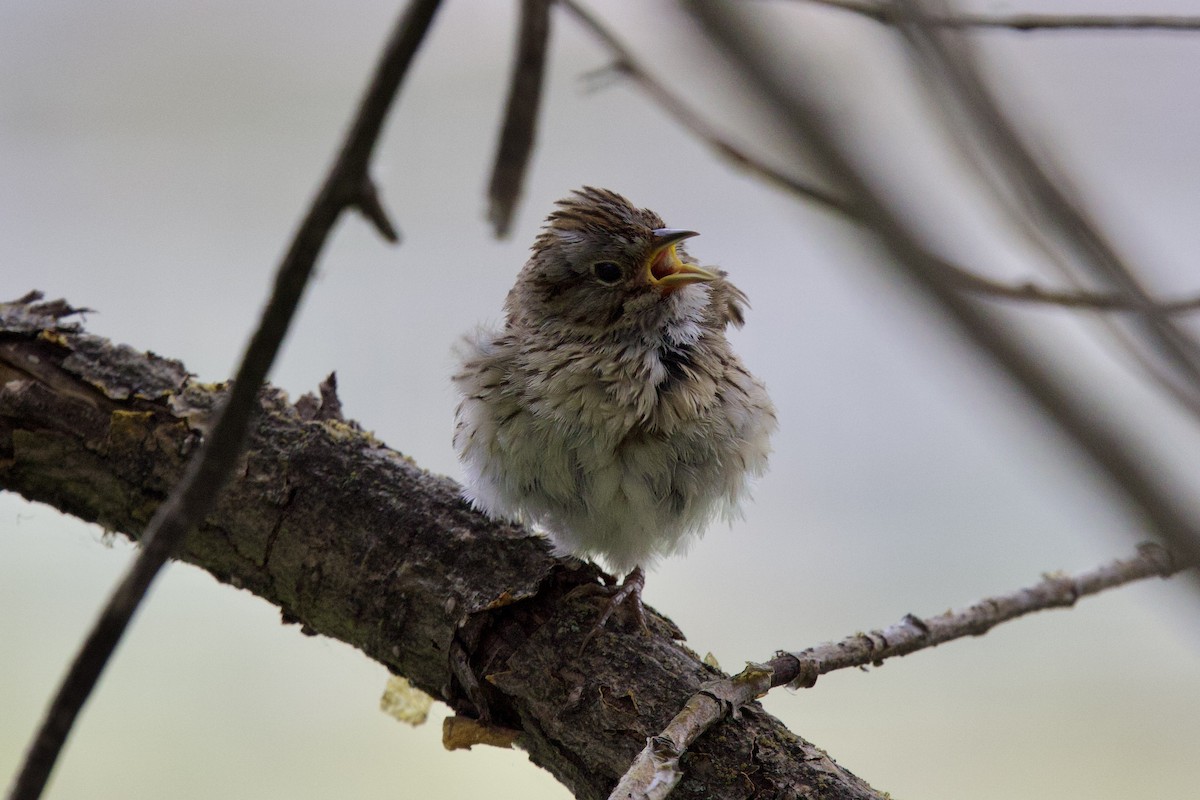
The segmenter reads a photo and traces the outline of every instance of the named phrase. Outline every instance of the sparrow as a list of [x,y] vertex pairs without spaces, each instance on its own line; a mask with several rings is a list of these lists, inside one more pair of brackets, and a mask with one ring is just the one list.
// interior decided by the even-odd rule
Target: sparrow
[[657,213],[637,207],[612,190],[584,187],[555,205],[505,301],[505,323],[499,330],[478,329],[459,345],[460,370],[451,379],[459,395],[453,441],[466,475],[464,497],[489,516],[532,524],[552,538],[557,554],[602,559],[611,570],[627,573],[584,645],[618,606],[628,601],[642,629],[647,629],[640,597],[647,568],[661,558],[684,550],[718,515],[733,520],[751,479],[764,473],[777,416],[763,384],[746,370],[725,336],[728,325],[742,326],[748,299],[719,269],[698,265],[682,244],[697,232],[668,228]]

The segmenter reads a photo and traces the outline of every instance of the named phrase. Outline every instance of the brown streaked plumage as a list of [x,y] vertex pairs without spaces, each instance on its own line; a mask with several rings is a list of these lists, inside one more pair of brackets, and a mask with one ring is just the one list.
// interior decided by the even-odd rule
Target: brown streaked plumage
[[564,554],[602,558],[613,570],[632,570],[625,595],[640,590],[641,568],[681,549],[717,515],[733,515],[750,478],[764,472],[776,416],[763,385],[746,370],[724,336],[728,324],[741,325],[746,298],[720,271],[696,266],[681,243],[695,233],[668,229],[660,217],[611,191],[586,187],[563,200],[549,217],[506,301],[507,322],[500,331],[477,331],[461,348],[462,369],[453,378],[461,397],[453,440],[467,474],[466,497],[490,515],[538,524]]

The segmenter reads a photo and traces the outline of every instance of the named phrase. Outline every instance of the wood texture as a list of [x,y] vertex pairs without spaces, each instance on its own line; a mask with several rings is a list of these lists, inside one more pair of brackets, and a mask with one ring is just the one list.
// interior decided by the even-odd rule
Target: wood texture
[[[213,515],[188,537],[182,559],[278,605],[284,622],[349,643],[459,712],[520,733],[518,744],[580,798],[604,798],[641,748],[703,683],[722,677],[667,634],[674,626],[651,612],[652,638],[610,623],[581,658],[575,654],[597,611],[589,600],[566,596],[574,588],[601,578],[594,567],[551,557],[545,540],[517,526],[492,522],[465,505],[453,480],[432,474],[311,399],[292,405],[279,390],[265,389],[246,456]],[[74,311],[65,302],[38,303],[32,297],[0,306],[0,487],[136,538],[201,438],[223,386],[196,382],[180,363],[88,335],[68,321]],[[872,789],[754,705],[741,718],[716,725],[683,759],[687,777],[672,797],[776,797],[875,798]]]

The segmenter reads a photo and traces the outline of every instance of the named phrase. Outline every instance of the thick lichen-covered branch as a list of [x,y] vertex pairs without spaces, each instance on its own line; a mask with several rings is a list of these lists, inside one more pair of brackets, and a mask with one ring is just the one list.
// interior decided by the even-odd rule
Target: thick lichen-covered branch
[[[553,558],[544,540],[519,527],[492,522],[465,505],[454,481],[424,471],[409,459],[311,401],[291,405],[280,391],[267,388],[241,465],[216,510],[187,539],[180,558],[278,605],[285,621],[349,643],[465,715],[495,728],[520,731],[517,743],[580,798],[605,797],[642,747],[703,684],[722,677],[665,634],[670,624],[651,614],[652,637],[610,625],[580,657],[579,645],[595,617],[596,606],[566,596],[574,587],[599,579],[595,568]],[[226,387],[193,381],[182,364],[92,337],[66,322],[69,305],[28,303],[0,305],[0,487],[137,538],[199,442]],[[764,712],[715,726],[683,759],[690,776],[677,791],[679,797],[807,796],[833,798],[876,798],[870,788]]]

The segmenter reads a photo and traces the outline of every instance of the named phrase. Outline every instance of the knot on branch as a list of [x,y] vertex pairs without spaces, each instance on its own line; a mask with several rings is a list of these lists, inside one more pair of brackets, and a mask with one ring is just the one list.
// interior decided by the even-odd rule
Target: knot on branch
[[1171,551],[1156,542],[1142,542],[1137,548],[1139,558],[1150,563],[1154,568],[1157,575],[1164,578],[1169,577],[1180,570],[1181,566]]
[[[784,678],[780,682],[786,681],[789,689],[813,688],[822,672],[818,659],[807,655],[811,650],[801,652],[795,653],[780,651],[776,653],[776,661],[786,660],[790,661]],[[789,679],[786,674],[791,674]]]
[[722,716],[726,715],[739,720],[742,707],[767,693],[773,685],[772,679],[775,673],[772,666],[748,661],[746,668],[732,679],[712,681],[703,685],[697,693],[711,698],[721,706]]

